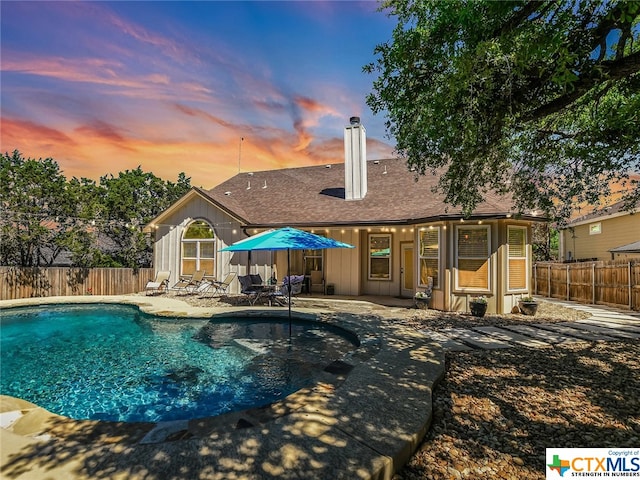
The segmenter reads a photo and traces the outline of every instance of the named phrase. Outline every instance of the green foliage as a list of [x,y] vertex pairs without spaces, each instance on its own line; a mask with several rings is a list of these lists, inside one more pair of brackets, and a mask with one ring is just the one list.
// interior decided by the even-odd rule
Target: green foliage
[[558,260],[559,256],[559,231],[555,228],[551,227],[548,223],[536,223],[533,225],[532,246],[534,261],[545,261]]
[[69,255],[73,266],[92,267],[142,267],[150,264],[152,248],[141,227],[187,192],[190,188],[190,180],[181,172],[176,183],[164,181],[151,173],[144,173],[139,166],[136,170],[121,172],[118,177],[103,176],[99,184],[87,178],[67,180],[53,159],[25,159],[17,150],[10,154],[3,154],[0,160],[0,205],[2,212],[0,223],[0,264],[14,266],[47,266],[59,260],[62,253]]
[[640,172],[640,46],[639,37],[640,1],[497,1],[389,0],[382,5],[399,19],[391,42],[376,47],[377,61],[365,67],[365,71],[377,75],[367,102],[375,113],[386,113],[388,133],[397,140],[397,150],[419,174],[440,174],[440,188],[449,204],[462,206],[465,214],[470,215],[488,189],[513,195],[516,208],[521,211],[542,210],[551,218],[561,221],[569,216],[573,207],[585,201],[598,205],[614,188],[626,190],[630,204],[639,198],[638,179],[632,175]]
[[42,160],[24,159],[17,150],[10,155],[5,153],[0,160],[0,204],[2,211],[0,222],[0,259],[3,265],[37,266],[51,264],[63,247],[63,238],[65,230],[70,227],[69,215],[73,214],[74,205],[66,195],[66,182],[56,162],[49,158]]
[[190,180],[180,173],[177,183],[166,182],[151,173],[143,172],[139,165],[137,169],[120,172],[118,176],[106,175],[100,178],[100,187],[102,187],[102,204],[104,209],[105,223],[103,232],[114,242],[115,246],[110,257],[121,266],[138,266],[149,265],[151,261],[152,250],[146,236],[141,230],[144,225],[168,207],[190,189]]

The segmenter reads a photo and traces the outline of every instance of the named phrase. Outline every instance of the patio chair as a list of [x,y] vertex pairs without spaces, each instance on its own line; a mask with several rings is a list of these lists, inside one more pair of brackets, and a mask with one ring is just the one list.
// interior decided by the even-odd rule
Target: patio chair
[[237,276],[236,272],[229,272],[225,278],[222,282],[215,281],[211,282],[210,286],[211,292],[211,296],[218,294],[223,295],[221,294],[226,294],[229,287],[233,280]]
[[148,281],[145,287],[145,291],[148,296],[150,291],[158,293],[163,290],[166,292],[167,290],[171,271],[158,271],[156,275],[155,279]]
[[262,292],[264,288],[260,275],[245,275],[243,276],[238,276],[241,288],[241,293],[245,295],[247,300],[252,307],[260,297]]
[[288,289],[289,281],[291,284],[291,296],[297,295],[301,293],[303,288],[305,279],[304,275],[292,275],[289,277],[285,276],[283,280],[283,284],[281,290],[284,295],[288,295]]
[[192,293],[198,290],[198,288],[202,285],[204,278],[205,274],[205,270],[198,270],[192,274],[190,278],[181,280],[174,285],[172,289],[180,291],[185,291],[188,293]]
[[325,283],[322,271],[316,270],[310,271],[310,284],[309,293],[320,293],[325,294]]

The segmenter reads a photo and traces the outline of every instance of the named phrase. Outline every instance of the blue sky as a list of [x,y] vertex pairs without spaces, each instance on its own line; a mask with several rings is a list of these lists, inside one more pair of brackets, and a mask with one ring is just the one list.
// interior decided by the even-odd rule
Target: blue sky
[[192,184],[209,188],[237,173],[239,156],[242,171],[263,170],[343,161],[342,131],[351,115],[359,115],[367,130],[369,159],[392,156],[394,144],[386,135],[383,115],[374,116],[364,102],[375,78],[362,72],[362,66],[374,60],[374,46],[390,40],[395,22],[372,1],[222,2],[17,2],[1,1],[1,78],[2,152],[17,150],[30,157],[53,157],[67,176],[95,178],[139,166],[171,181],[182,171],[192,178]]

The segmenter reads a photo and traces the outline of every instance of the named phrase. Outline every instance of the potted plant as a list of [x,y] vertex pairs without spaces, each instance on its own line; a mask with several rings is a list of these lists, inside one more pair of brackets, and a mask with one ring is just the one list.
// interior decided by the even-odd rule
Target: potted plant
[[525,315],[533,316],[537,313],[538,304],[534,298],[530,296],[525,296],[520,299],[518,303],[519,308],[521,313]]
[[431,296],[428,292],[419,291],[415,293],[414,298],[415,307],[419,309],[429,309],[429,304],[431,300]]
[[486,297],[482,296],[474,297],[470,302],[470,309],[473,316],[479,317],[483,317],[486,312],[488,303]]

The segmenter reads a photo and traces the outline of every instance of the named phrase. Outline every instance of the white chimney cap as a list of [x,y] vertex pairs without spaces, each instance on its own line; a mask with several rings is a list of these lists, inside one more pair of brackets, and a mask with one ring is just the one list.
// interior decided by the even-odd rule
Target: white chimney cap
[[359,125],[360,123],[360,117],[356,116],[352,116],[351,118],[350,116],[350,124],[353,125]]

